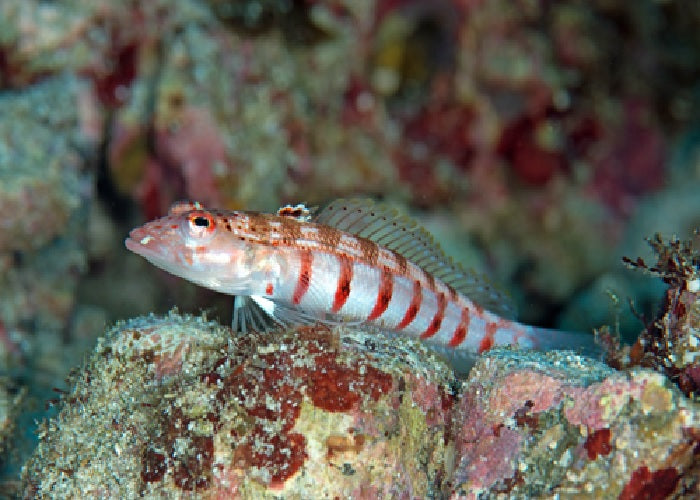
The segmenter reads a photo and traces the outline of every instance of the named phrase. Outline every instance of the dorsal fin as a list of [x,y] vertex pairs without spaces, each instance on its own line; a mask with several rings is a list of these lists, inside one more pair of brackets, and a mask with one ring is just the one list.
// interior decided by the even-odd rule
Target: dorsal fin
[[442,250],[431,234],[424,229],[411,218],[386,205],[375,202],[369,199],[339,199],[329,204],[314,217],[313,221],[322,224],[369,239],[384,247],[396,252],[442,281],[451,286],[481,306],[507,319],[512,319],[514,311],[510,298],[491,284],[488,279],[453,262]]
[[316,209],[315,207],[307,208],[305,204],[301,203],[294,206],[288,204],[280,208],[279,208],[276,215],[295,219],[301,222],[306,222],[310,221]]

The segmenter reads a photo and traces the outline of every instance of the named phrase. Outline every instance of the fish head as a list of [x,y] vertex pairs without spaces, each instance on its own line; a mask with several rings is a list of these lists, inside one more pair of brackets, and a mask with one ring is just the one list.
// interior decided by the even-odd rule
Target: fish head
[[186,210],[181,204],[171,210],[168,215],[145,224],[132,230],[125,242],[127,248],[163,270],[197,284],[220,292],[232,294],[246,294],[254,280],[255,249],[251,244],[238,237],[230,231],[230,219],[236,217],[239,213],[229,212],[225,218],[221,214],[203,209],[197,204]]

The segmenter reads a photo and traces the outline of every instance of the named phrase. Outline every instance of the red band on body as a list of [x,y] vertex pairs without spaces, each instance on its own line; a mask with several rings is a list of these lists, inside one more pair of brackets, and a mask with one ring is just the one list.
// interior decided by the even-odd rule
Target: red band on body
[[470,319],[470,314],[468,308],[464,307],[462,310],[460,322],[453,335],[448,345],[453,348],[459,346],[463,342],[467,335]]
[[392,297],[393,289],[393,277],[389,272],[382,270],[380,279],[380,283],[377,298],[374,306],[367,319],[368,320],[374,320],[381,316],[387,309]]
[[300,270],[298,280],[294,290],[292,300],[295,305],[298,305],[307,291],[308,291],[311,279],[313,256],[310,250],[301,251],[300,258]]
[[417,315],[422,301],[422,287],[419,281],[414,281],[413,294],[411,302],[403,318],[396,328],[398,330],[402,329],[409,325],[413,321]]
[[444,293],[437,293],[437,311],[431,322],[428,327],[420,336],[421,339],[426,339],[431,337],[437,333],[443,320],[447,301],[446,297]]
[[353,275],[353,264],[348,258],[340,258],[340,269],[338,281],[333,303],[331,310],[333,313],[337,313],[343,306],[347,300],[350,294],[352,277]]

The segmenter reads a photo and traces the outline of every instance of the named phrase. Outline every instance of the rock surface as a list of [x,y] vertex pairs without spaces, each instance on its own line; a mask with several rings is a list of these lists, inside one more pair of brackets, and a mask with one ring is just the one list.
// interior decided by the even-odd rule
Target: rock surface
[[479,359],[466,381],[460,382],[443,362],[416,341],[344,328],[332,331],[304,326],[293,331],[232,336],[231,331],[205,319],[171,314],[165,317],[141,317],[116,325],[100,342],[71,390],[59,415],[42,426],[39,446],[22,471],[25,496],[56,495],[66,497],[89,494],[105,497],[174,496],[265,498],[382,497],[440,498],[448,496],[469,498],[528,497],[557,494],[563,497],[611,495],[626,499],[697,495],[700,408],[660,374],[639,368],[625,373],[572,353],[541,353],[504,349],[492,350]]
[[385,496],[407,491],[418,497],[433,496],[446,489],[451,472],[454,449],[447,418],[454,399],[450,394],[450,370],[418,344],[402,342],[396,347],[380,336],[345,331],[342,351],[338,334],[316,329],[301,329],[293,333],[254,334],[233,338],[229,329],[202,320],[173,314],[164,318],[141,318],[117,325],[97,347],[59,416],[44,426],[36,453],[22,472],[26,496],[58,495],[65,498],[85,494],[105,497],[178,496],[190,491],[205,497],[240,497],[255,498],[294,495],[315,499],[330,496]]
[[558,495],[563,498],[579,495],[586,498],[665,498],[673,493],[677,496],[687,494],[689,499],[698,493],[697,477],[700,465],[697,454],[700,432],[700,407],[683,396],[667,378],[650,370],[636,369],[626,373],[613,370],[597,362],[570,354],[557,352],[546,354],[503,350],[491,351],[477,363],[470,375],[453,418],[458,430],[456,451],[458,459],[454,478],[455,492],[468,498],[495,497],[499,492],[514,498],[528,498],[546,495]]

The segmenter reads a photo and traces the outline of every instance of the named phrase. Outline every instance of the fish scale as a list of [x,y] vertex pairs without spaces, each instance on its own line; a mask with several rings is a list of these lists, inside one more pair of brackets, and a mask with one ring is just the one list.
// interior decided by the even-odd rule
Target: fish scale
[[[590,338],[525,325],[497,314],[493,309],[509,311],[503,296],[446,258],[430,235],[412,221],[390,209],[367,200],[340,200],[331,204],[313,218],[303,205],[282,207],[277,214],[237,211],[207,210],[198,203],[180,202],[174,205],[167,216],[132,230],[125,243],[128,248],[168,272],[220,292],[253,299],[236,304],[240,329],[246,330],[246,322],[257,325],[264,317],[281,324],[326,322],[332,324],[346,322],[371,325],[390,332],[417,337],[433,344],[478,353],[500,344],[512,344],[530,348],[573,347],[578,343],[591,347]],[[475,301],[468,294],[479,296]]]

